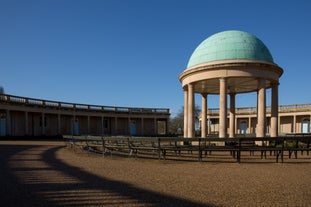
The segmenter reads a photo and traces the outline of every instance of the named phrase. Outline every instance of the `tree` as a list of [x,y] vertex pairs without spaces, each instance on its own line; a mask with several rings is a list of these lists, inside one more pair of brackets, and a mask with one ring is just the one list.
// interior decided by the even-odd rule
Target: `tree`
[[4,94],[5,92],[4,93],[4,89],[1,85],[0,88],[0,94]]
[[[184,133],[184,107],[182,107],[178,112],[176,116],[171,118],[170,117],[169,129],[169,133],[172,134],[179,135],[183,135]],[[198,128],[199,124],[199,117],[201,110],[199,106],[197,105],[196,104],[194,112],[195,122],[195,128]]]

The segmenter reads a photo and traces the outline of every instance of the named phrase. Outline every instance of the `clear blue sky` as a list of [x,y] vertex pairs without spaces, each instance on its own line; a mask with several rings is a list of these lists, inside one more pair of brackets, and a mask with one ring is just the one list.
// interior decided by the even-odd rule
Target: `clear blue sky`
[[[245,31],[254,34],[264,42],[270,50],[276,63],[284,69],[284,73],[280,80],[279,97],[279,104],[311,103],[310,83],[311,79],[311,11],[311,1],[305,0],[272,1],[228,0],[211,1],[205,0],[36,0],[0,0],[0,84],[8,94],[60,101],[113,106],[140,107],[159,107],[170,108],[173,116],[183,105],[183,93],[178,76],[185,68],[193,51],[204,39],[215,33],[232,29]],[[256,94],[237,95],[237,106],[256,106]],[[209,107],[218,107],[219,96],[209,96]],[[196,96],[196,103],[201,105],[200,96]],[[267,104],[269,104],[269,90]]]

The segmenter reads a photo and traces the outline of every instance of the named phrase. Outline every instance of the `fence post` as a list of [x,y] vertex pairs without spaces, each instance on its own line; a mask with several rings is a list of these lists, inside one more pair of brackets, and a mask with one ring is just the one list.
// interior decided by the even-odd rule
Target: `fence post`
[[160,161],[161,157],[161,146],[160,142],[161,142],[160,138],[158,138],[158,158]]
[[105,157],[105,141],[103,137],[101,138],[102,140],[102,145],[103,153],[103,157]]
[[282,142],[281,155],[281,162],[283,163],[284,149],[285,136],[284,138],[283,136]]
[[241,149],[241,138],[238,139],[238,144],[237,157],[237,162],[240,163]]

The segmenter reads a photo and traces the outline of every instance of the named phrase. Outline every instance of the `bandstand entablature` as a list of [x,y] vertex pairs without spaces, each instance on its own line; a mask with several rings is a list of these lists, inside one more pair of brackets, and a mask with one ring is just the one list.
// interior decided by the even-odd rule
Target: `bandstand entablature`
[[188,88],[188,84],[193,84],[195,93],[219,94],[219,79],[224,78],[228,79],[227,84],[227,93],[240,93],[253,92],[258,90],[258,79],[265,79],[265,88],[271,88],[273,85],[278,84],[279,78],[282,75],[283,71],[280,67],[274,64],[267,62],[263,61],[243,60],[226,60],[224,61],[217,61],[199,65],[189,68],[182,73],[179,77],[180,80],[184,89]]

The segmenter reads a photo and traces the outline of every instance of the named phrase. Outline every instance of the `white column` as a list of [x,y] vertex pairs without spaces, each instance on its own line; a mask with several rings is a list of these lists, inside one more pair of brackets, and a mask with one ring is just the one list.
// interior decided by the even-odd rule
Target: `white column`
[[184,89],[184,137],[187,137],[188,135],[188,90]]
[[220,81],[220,104],[219,121],[219,137],[221,138],[225,138],[227,135],[227,81],[225,78],[221,78]]
[[202,96],[202,106],[201,121],[201,137],[204,138],[206,137],[206,133],[207,129],[206,131],[207,119],[207,94],[201,94]]
[[193,86],[194,85],[190,84],[188,86],[188,119],[187,117],[188,123],[188,137],[190,138],[195,136],[194,129],[194,97],[194,93]]
[[270,136],[273,137],[277,137],[278,135],[278,85],[276,84],[272,86],[271,95],[271,129]]
[[210,116],[208,116],[207,121],[207,133],[208,135],[211,134],[211,120]]
[[249,114],[248,121],[248,131],[250,135],[252,133],[251,128],[252,130],[252,126],[251,123],[252,125],[251,121],[251,117]]
[[235,136],[235,127],[236,123],[235,118],[235,95],[236,94],[232,93],[230,95],[230,118],[229,133],[229,137],[232,138]]
[[265,128],[266,118],[266,107],[265,100],[266,102],[265,84],[265,80],[263,79],[259,79],[258,84],[258,90],[257,99],[258,103],[257,110],[258,115],[257,122],[256,133],[256,137],[265,137],[265,132],[266,126]]

